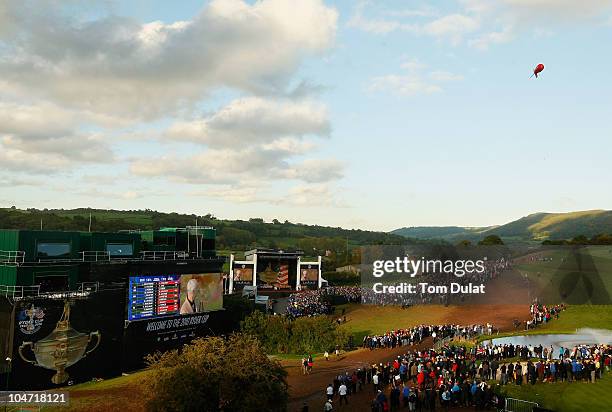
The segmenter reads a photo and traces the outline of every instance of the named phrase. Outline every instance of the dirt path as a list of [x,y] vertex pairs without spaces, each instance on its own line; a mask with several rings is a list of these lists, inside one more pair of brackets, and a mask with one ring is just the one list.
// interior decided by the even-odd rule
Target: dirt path
[[[325,399],[324,391],[328,384],[333,382],[334,377],[347,371],[351,372],[362,366],[376,363],[387,362],[391,359],[404,353],[408,350],[424,349],[432,346],[432,338],[427,338],[419,345],[407,347],[398,347],[394,349],[380,349],[376,350],[360,349],[342,355],[338,358],[331,356],[329,361],[321,360],[315,363],[312,373],[304,376],[298,360],[281,362],[288,372],[288,382],[290,386],[290,396],[289,411],[299,411],[305,401],[313,411],[322,410]],[[364,389],[364,391],[351,396],[351,410],[357,411],[356,407],[366,406],[369,411],[370,401],[374,394]],[[335,404],[334,410],[338,409]],[[344,405],[345,410],[349,408]]]
[[[344,354],[337,360],[333,355],[329,361],[321,360],[315,360],[314,371],[309,375],[303,376],[299,360],[285,361],[281,362],[288,372],[288,382],[290,386],[290,392],[289,411],[300,411],[305,401],[308,405],[311,411],[322,411],[325,400],[325,388],[332,382],[334,377],[347,371],[351,373],[355,369],[367,364],[387,362],[409,350],[427,349],[432,347],[432,338],[427,338],[419,345],[408,347],[398,347],[392,350],[388,349],[380,349],[372,351],[365,349],[361,349]],[[500,331],[508,331],[513,330],[513,319],[526,320],[529,316],[528,307],[523,304],[510,305],[506,304],[489,305],[483,304],[471,304],[469,305],[442,307],[438,306],[434,307],[423,306],[417,309],[425,311],[429,310],[444,311],[442,323],[465,324],[483,324],[489,322],[493,323]],[[364,411],[370,411],[371,400],[375,397],[370,384],[364,390],[350,396],[350,404],[341,406],[335,403],[334,410],[357,412]],[[401,327],[401,318],[398,318],[398,327]]]

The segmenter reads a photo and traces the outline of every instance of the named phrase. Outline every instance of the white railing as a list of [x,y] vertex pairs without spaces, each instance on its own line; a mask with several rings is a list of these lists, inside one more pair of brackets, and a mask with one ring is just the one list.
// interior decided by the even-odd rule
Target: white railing
[[169,260],[183,260],[189,258],[189,254],[184,251],[142,251],[141,254],[143,260],[151,261],[155,261],[162,260],[160,261]]
[[108,261],[112,259],[108,251],[83,251],[83,252],[79,252],[81,256],[81,261],[86,262]]
[[4,285],[0,284],[0,296],[5,296],[14,299],[22,299],[26,297],[39,296],[56,297],[54,298],[63,297],[73,297],[86,296],[92,293],[96,293],[99,288],[99,282],[83,282],[78,284],[77,290],[55,291],[41,292],[41,285],[25,286]]
[[29,296],[40,296],[40,285],[28,286],[1,285],[0,285],[0,295],[14,299],[20,299]]
[[13,265],[17,266],[23,264],[25,259],[25,251],[4,251],[0,250],[0,264],[9,265]]

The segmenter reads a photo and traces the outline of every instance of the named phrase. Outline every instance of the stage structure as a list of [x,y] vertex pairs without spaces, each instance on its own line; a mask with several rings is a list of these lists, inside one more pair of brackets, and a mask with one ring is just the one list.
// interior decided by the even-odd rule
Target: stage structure
[[278,249],[263,249],[259,248],[245,252],[245,260],[237,260],[234,254],[230,255],[230,268],[229,293],[242,290],[246,286],[256,287],[258,291],[288,291],[320,288],[322,283],[321,270],[321,255],[314,261],[301,261],[304,254],[301,250],[289,251]]

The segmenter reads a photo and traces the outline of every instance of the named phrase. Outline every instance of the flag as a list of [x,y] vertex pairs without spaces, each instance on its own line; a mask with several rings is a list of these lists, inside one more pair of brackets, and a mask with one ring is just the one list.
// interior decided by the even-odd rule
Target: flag
[[289,286],[289,265],[285,264],[281,264],[279,268],[278,276],[277,279],[277,283],[278,287],[283,288],[288,288]]

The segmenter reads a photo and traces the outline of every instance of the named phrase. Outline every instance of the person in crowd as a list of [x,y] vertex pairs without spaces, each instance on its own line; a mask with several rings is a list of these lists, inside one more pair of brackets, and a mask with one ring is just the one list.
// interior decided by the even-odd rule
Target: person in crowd
[[342,382],[338,390],[339,398],[339,404],[340,406],[344,403],[348,405],[348,389],[345,383],[343,382]]
[[330,383],[326,389],[326,395],[328,400],[332,400],[334,395],[334,388],[333,384]]

